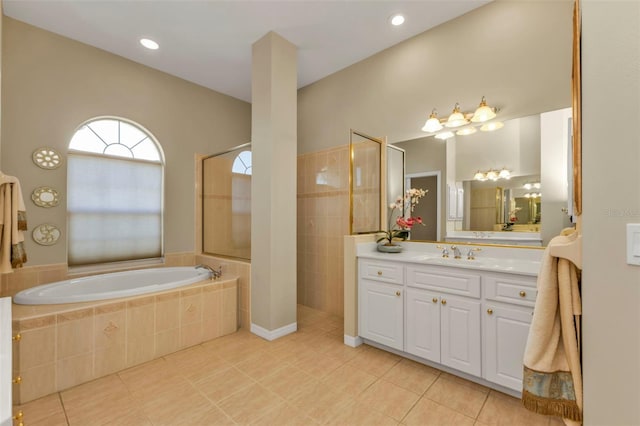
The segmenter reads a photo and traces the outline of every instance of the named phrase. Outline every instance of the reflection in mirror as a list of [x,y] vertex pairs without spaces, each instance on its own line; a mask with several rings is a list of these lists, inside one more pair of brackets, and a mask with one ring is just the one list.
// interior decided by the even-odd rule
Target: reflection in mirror
[[351,130],[350,141],[350,234],[374,233],[382,229],[381,218],[381,162],[383,141],[356,131]]
[[[396,202],[397,198],[403,195],[405,191],[405,151],[392,145],[386,145],[386,193],[387,193],[385,206],[389,206],[391,204]],[[387,222],[392,223],[400,215],[404,215],[405,212],[397,210],[394,217],[387,217]],[[388,212],[386,216],[390,216]]]
[[492,181],[484,181],[470,180],[462,182],[464,190],[468,195],[468,208],[463,209],[462,231],[483,231],[490,232],[501,231],[524,232],[539,232],[541,221],[541,193],[540,177],[536,175],[514,177],[508,180]]

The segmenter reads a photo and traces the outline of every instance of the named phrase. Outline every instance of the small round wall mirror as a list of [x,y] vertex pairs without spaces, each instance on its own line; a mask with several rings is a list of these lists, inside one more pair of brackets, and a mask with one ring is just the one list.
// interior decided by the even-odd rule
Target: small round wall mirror
[[60,154],[54,149],[49,147],[42,147],[35,150],[32,155],[33,160],[36,165],[44,169],[55,169],[60,166],[62,162],[62,158]]
[[59,203],[59,196],[58,192],[54,189],[49,187],[44,186],[34,189],[31,196],[32,200],[37,206],[45,208],[56,207]]
[[33,230],[32,235],[33,240],[38,244],[46,246],[56,244],[61,234],[60,230],[54,225],[45,223],[38,226]]

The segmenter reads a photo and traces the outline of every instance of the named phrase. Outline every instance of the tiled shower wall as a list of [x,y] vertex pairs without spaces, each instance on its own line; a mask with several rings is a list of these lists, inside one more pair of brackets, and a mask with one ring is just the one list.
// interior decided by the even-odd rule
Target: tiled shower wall
[[298,255],[297,280],[297,291],[298,303],[343,317],[344,304],[343,285],[343,236],[349,233],[349,146],[345,145],[328,150],[298,155],[297,178],[297,251]]

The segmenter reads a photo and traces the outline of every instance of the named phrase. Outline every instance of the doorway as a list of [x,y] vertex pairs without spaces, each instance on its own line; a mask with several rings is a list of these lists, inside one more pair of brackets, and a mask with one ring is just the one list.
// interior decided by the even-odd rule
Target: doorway
[[441,206],[439,190],[440,188],[441,171],[430,172],[411,174],[406,175],[406,188],[421,188],[428,192],[426,196],[422,198],[416,206],[412,215],[422,217],[425,226],[414,226],[411,231],[410,239],[421,241],[440,241],[441,235],[441,225],[440,218]]

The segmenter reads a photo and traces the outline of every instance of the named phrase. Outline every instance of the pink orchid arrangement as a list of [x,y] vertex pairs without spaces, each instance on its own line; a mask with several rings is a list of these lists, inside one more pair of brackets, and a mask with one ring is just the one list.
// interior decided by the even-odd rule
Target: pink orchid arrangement
[[386,240],[385,245],[393,245],[393,239],[399,239],[406,240],[411,229],[414,225],[419,224],[425,226],[421,217],[412,217],[415,205],[419,203],[419,199],[426,195],[428,191],[413,188],[406,191],[404,196],[398,196],[395,202],[389,205],[390,210],[388,218],[389,223],[387,231],[382,231],[385,235],[377,240],[379,243]]

